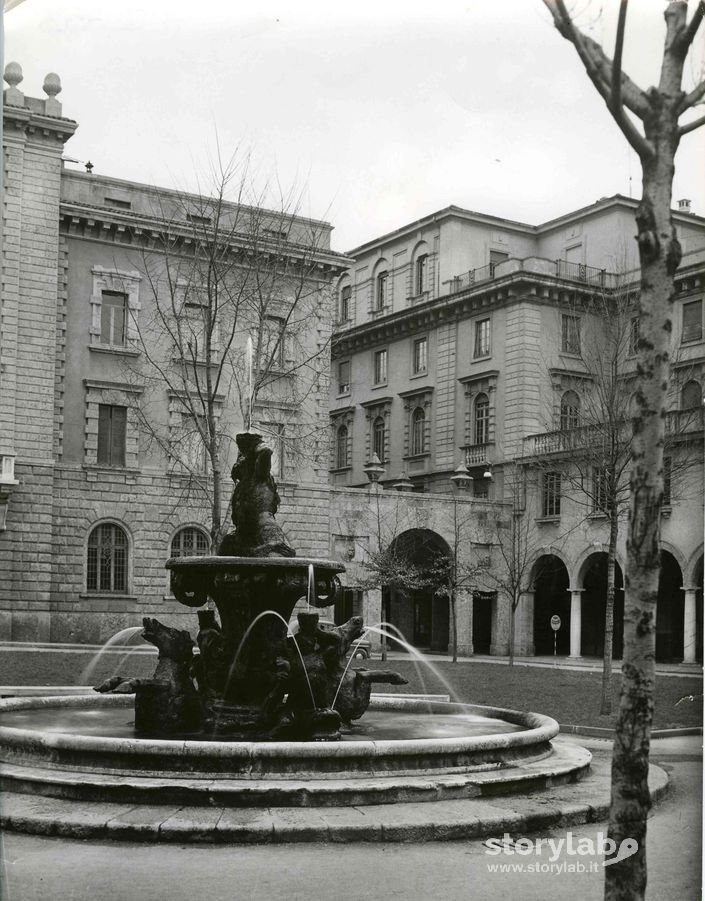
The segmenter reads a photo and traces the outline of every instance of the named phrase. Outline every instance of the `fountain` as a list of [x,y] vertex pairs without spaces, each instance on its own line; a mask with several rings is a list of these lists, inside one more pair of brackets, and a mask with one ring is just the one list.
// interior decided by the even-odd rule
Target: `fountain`
[[[553,743],[559,727],[554,720],[538,714],[370,693],[372,683],[404,684],[406,680],[394,671],[352,666],[346,655],[353,641],[364,633],[361,616],[327,632],[318,627],[318,608],[333,605],[340,590],[338,575],[345,568],[336,561],[298,557],[275,518],[280,496],[271,473],[271,452],[256,433],[237,435],[239,455],[233,469],[233,528],[213,556],[169,559],[173,595],[179,603],[198,610],[197,655],[190,634],[145,617],[142,636],[160,650],[152,679],[111,678],[98,687],[99,695],[1,700],[0,752],[3,759],[2,786],[19,808],[4,804],[4,827],[36,832],[49,814],[31,807],[35,794],[68,805],[91,805],[96,817],[102,804],[140,805],[150,823],[156,804],[226,811],[389,804],[408,801],[439,801],[505,794],[575,781],[589,771],[590,755],[585,749]],[[308,608],[298,613],[299,631],[293,636],[287,627],[297,603],[306,597]],[[223,840],[216,817],[204,840]],[[62,807],[50,826],[60,833],[67,814]],[[77,833],[107,835],[105,823],[91,832],[84,822]],[[227,839],[243,841],[249,825]],[[161,826],[158,840],[175,840]],[[262,833],[270,840],[275,826]]]

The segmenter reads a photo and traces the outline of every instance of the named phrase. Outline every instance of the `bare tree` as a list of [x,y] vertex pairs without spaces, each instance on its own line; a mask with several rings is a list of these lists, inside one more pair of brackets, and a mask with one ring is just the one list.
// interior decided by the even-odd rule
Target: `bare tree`
[[640,331],[631,450],[632,458],[629,531],[627,545],[624,652],[620,706],[613,756],[609,836],[618,844],[628,837],[637,841],[639,851],[605,870],[605,898],[610,899],[643,899],[646,885],[646,827],[649,808],[648,767],[653,700],[656,611],[660,565],[659,524],[664,488],[664,444],[675,275],[682,255],[671,216],[672,188],[676,154],[681,138],[705,123],[705,115],[681,123],[681,117],[705,98],[705,80],[686,92],[683,85],[684,63],[705,15],[705,2],[699,1],[689,22],[687,0],[669,0],[665,11],[666,31],[658,84],[644,91],[621,69],[628,0],[620,0],[614,53],[611,59],[601,46],[577,27],[563,0],[544,0],[561,35],[573,44],[591,80],[618,126],[639,156],[642,169],[642,196],[636,216],[641,273],[639,304]]
[[[142,249],[138,265],[148,290],[145,308],[133,318],[140,358],[131,370],[148,388],[139,409],[143,433],[169,457],[171,471],[187,477],[187,488],[200,492],[210,512],[212,542],[216,547],[225,531],[223,469],[230,457],[234,431],[255,428],[264,432],[274,445],[280,477],[284,475],[284,457],[315,452],[321,426],[314,395],[325,396],[329,342],[326,279],[321,266],[332,262],[324,246],[327,225],[301,217],[298,197],[269,190],[254,193],[247,160],[216,163],[211,177],[212,190],[203,194],[156,193],[154,214],[150,222],[152,240]],[[165,391],[169,402],[168,417],[160,416]],[[306,409],[309,396],[313,413]]]

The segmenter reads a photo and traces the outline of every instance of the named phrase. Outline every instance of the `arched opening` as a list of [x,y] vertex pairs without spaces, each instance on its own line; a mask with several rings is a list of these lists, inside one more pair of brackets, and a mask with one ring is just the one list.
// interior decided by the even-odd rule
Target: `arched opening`
[[578,427],[580,420],[580,399],[577,393],[573,390],[569,390],[562,394],[560,412],[560,429],[563,431],[570,430]]
[[489,439],[489,414],[490,410],[489,397],[484,393],[479,393],[475,399],[474,412],[474,444],[479,445],[488,443]]
[[345,425],[341,425],[336,432],[336,451],[335,455],[336,461],[336,468],[340,469],[349,466],[348,435],[348,430]]
[[695,568],[694,575],[694,583],[696,587],[696,647],[695,652],[697,661],[703,663],[703,591],[704,569],[703,557],[701,557]]
[[418,455],[426,453],[426,420],[424,408],[418,407],[412,412],[411,427],[411,456]]
[[687,410],[699,408],[702,402],[702,390],[700,384],[695,380],[689,380],[684,385],[681,392],[681,410]]
[[[384,611],[387,621],[401,631],[408,642],[416,647],[437,652],[446,652],[448,648],[450,627],[449,604],[447,597],[435,595],[432,588],[405,590],[397,588],[383,589]],[[427,529],[413,529],[399,535],[391,544],[390,549],[395,555],[408,560],[421,569],[434,567],[440,557],[447,557],[449,553],[448,545],[441,536]],[[393,641],[390,646],[396,647]]]
[[373,454],[376,454],[381,464],[386,462],[385,447],[385,422],[383,417],[379,416],[374,419],[372,433],[373,441],[372,439]]
[[[590,555],[583,566],[581,606],[581,655],[602,658],[604,654],[606,601],[607,597],[607,554],[603,552]],[[615,587],[613,623],[613,658],[621,659],[623,650],[624,605],[623,576],[619,564],[615,562]]]
[[684,600],[682,571],[674,556],[668,551],[662,550],[656,616],[656,660],[662,662],[679,662],[683,660],[684,636]]
[[87,544],[86,571],[86,587],[88,592],[107,593],[128,593],[128,564],[129,546],[126,531],[114,522],[104,522],[94,527],[90,533]]
[[560,616],[561,624],[555,635],[557,654],[568,655],[570,651],[570,600],[568,572],[564,564],[557,556],[548,554],[539,558],[534,567],[534,643],[536,656],[554,654],[554,631],[551,625],[551,618],[555,615]]

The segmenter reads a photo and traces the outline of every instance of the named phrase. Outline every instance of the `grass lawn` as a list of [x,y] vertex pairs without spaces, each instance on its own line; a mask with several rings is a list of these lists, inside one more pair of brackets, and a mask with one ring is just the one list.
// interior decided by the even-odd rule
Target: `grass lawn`
[[[465,662],[456,664],[444,661],[433,664],[448,687],[429,670],[420,677],[412,661],[395,659],[383,664],[375,658],[370,665],[374,668],[387,668],[398,671],[408,679],[409,684],[398,689],[393,686],[378,686],[379,691],[392,690],[437,693],[448,693],[450,688],[458,700],[484,705],[534,711],[552,716],[560,723],[607,727],[614,726],[615,716],[600,716],[601,673],[563,670],[559,668]],[[698,677],[656,676],[654,727],[697,726],[703,723],[703,680]],[[622,676],[618,671],[613,677],[613,711],[617,710]],[[695,696],[694,701],[680,699]]]

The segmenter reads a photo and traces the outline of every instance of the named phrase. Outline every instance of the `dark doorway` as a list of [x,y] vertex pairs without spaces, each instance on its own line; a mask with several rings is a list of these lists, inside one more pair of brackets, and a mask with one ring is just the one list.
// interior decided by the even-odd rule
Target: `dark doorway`
[[554,631],[551,626],[551,617],[558,614],[562,624],[556,634],[556,654],[568,655],[570,651],[570,609],[569,578],[565,565],[556,555],[543,555],[537,562],[534,569],[534,584],[535,588],[534,601],[534,642],[536,655],[554,655]]
[[694,582],[697,587],[696,592],[696,660],[701,663],[703,662],[703,579],[704,575],[703,568],[703,558],[701,558],[695,569],[695,575]]
[[492,633],[492,605],[497,593],[491,592],[474,592],[473,598],[472,640],[474,653],[489,655]]
[[667,551],[662,551],[656,617],[656,660],[662,662],[680,662],[683,658],[684,601],[682,572],[676,559]]
[[[583,588],[581,608],[581,655],[602,658],[604,654],[605,622],[607,587],[607,553],[596,553],[589,557],[583,569]],[[615,591],[613,613],[613,658],[621,659],[623,651],[624,600],[622,572],[619,564],[615,563]]]

